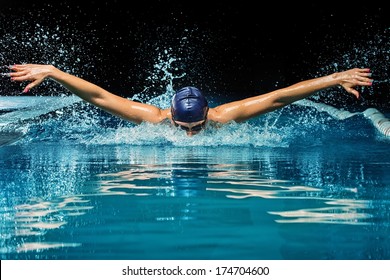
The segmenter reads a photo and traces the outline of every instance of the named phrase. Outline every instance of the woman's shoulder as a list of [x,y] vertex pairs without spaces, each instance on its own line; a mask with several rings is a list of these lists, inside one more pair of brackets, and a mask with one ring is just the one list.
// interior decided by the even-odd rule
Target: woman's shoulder
[[207,121],[208,119],[209,123],[213,123],[217,126],[221,126],[222,124],[226,123],[221,116],[220,111],[219,113],[218,108],[209,108],[207,116]]
[[171,110],[172,109],[169,108],[165,109],[161,109],[160,113],[161,115],[161,122],[171,121],[170,120],[172,119]]

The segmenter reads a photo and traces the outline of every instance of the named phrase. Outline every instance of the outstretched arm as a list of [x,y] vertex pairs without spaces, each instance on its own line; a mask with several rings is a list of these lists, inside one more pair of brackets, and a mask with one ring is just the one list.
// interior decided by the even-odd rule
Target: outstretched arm
[[248,98],[241,100],[228,103],[221,105],[213,109],[209,114],[211,119],[218,122],[225,123],[231,121],[241,122],[265,113],[281,108],[298,100],[306,98],[319,91],[328,88],[334,87],[340,85],[348,92],[359,98],[359,92],[354,88],[357,86],[371,86],[372,82],[370,70],[367,68],[356,68],[341,72],[337,72],[333,74],[300,82],[288,87],[257,96]]
[[10,74],[11,80],[19,82],[30,81],[30,82],[25,88],[23,92],[27,92],[32,88],[39,85],[44,80],[49,78],[57,82],[79,97],[92,104],[112,114],[122,118],[136,123],[140,123],[144,121],[155,123],[161,122],[164,118],[164,111],[154,106],[137,102],[115,95],[96,85],[73,75],[62,71],[51,65],[27,64],[21,64],[17,65],[9,66],[12,71]]

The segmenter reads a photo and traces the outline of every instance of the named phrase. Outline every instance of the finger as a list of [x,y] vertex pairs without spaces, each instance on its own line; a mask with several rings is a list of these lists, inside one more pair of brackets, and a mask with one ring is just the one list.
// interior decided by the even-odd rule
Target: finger
[[36,81],[33,82],[29,84],[24,88],[23,93],[26,93],[38,84],[40,83]]
[[15,65],[10,65],[8,68],[13,71],[17,71],[16,72],[25,70],[28,66],[27,64],[13,64]]
[[31,88],[28,86],[26,86],[23,91],[23,93],[27,93]]
[[358,72],[363,73],[367,73],[371,72],[370,68],[360,68],[359,67]]
[[360,98],[360,94],[359,93],[356,89],[352,88],[348,88],[347,91],[352,94],[358,99]]
[[15,76],[11,77],[11,80],[14,81],[18,82],[27,81],[33,81],[34,79],[29,75],[24,75],[20,76]]
[[14,64],[9,66],[12,68],[24,68],[30,65],[31,64]]
[[9,73],[10,77],[15,77],[13,78],[17,77],[21,77],[27,75],[28,72],[26,71],[21,71],[19,72],[13,72]]
[[372,73],[370,72],[361,72],[363,73],[359,73],[359,77],[362,77],[367,78],[372,77]]
[[372,86],[372,84],[373,80],[371,79],[365,78],[363,78],[359,80],[355,83],[358,85],[363,86]]

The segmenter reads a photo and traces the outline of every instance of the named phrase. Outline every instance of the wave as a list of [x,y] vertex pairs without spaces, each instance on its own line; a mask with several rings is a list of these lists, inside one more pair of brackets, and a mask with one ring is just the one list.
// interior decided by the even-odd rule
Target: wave
[[[0,145],[6,145],[14,143],[27,143],[39,141],[60,142],[69,142],[90,145],[108,145],[115,144],[138,145],[204,146],[222,146],[287,147],[293,145],[320,145],[332,139],[354,139],[359,138],[372,139],[378,136],[387,139],[390,135],[390,121],[381,112],[374,108],[369,108],[362,112],[351,112],[308,100],[301,100],[282,109],[259,117],[244,123],[233,123],[216,128],[209,124],[205,130],[193,137],[188,137],[183,131],[172,126],[168,122],[166,125],[145,123],[137,125],[124,121],[82,101],[79,97],[71,96],[64,97],[15,97],[7,99],[8,106],[3,105],[1,109],[8,112],[0,115]],[[159,96],[153,102],[166,99]]]
[[375,108],[369,108],[362,112],[356,112],[352,113],[348,111],[335,108],[335,107],[320,103],[316,103],[309,100],[300,100],[295,103],[298,104],[315,108],[320,111],[324,111],[333,117],[339,120],[343,120],[360,114],[364,115],[365,119],[366,117],[378,131],[380,133],[387,137],[390,137],[390,120],[385,115]]

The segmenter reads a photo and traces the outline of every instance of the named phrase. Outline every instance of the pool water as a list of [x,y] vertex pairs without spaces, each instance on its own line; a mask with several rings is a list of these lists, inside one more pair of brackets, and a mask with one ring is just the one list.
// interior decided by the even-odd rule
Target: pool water
[[[232,259],[239,260],[269,259],[274,260],[299,260],[390,259],[389,225],[390,205],[390,141],[362,114],[356,114],[344,119],[333,118],[328,112],[309,106],[293,104],[281,110],[241,124],[232,123],[218,129],[210,127],[193,137],[187,137],[181,130],[169,125],[142,124],[137,126],[120,120],[75,99],[64,98],[1,97],[0,156],[0,253],[1,259],[77,259],[200,260]],[[42,111],[37,112],[37,104],[43,104]]]

